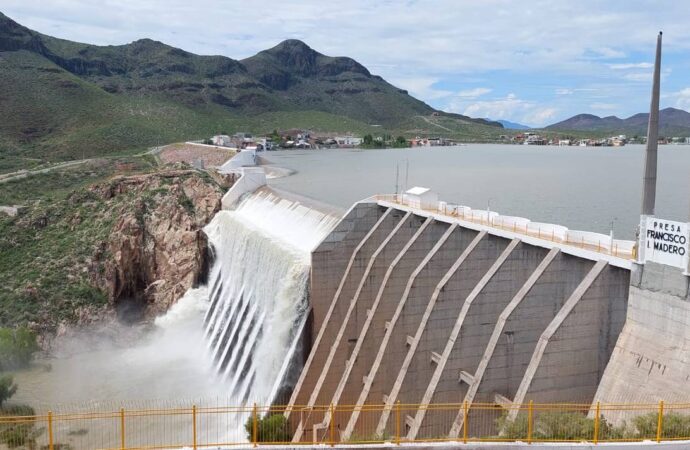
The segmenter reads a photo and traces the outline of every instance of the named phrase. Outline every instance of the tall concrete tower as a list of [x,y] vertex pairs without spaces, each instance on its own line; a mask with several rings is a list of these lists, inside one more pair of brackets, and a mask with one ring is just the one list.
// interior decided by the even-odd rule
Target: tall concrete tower
[[660,74],[662,35],[660,31],[657,40],[656,52],[648,127],[645,163],[644,169],[643,186],[642,207],[639,231],[638,248],[638,262],[644,262],[647,218],[655,214],[656,187],[657,175],[658,132],[659,120]]
[[657,170],[658,136],[659,116],[660,78],[661,47],[662,43],[662,32],[660,32],[657,41],[651,102],[647,137],[646,156],[644,172],[644,179],[642,205],[642,215],[651,216],[655,215],[655,205]]

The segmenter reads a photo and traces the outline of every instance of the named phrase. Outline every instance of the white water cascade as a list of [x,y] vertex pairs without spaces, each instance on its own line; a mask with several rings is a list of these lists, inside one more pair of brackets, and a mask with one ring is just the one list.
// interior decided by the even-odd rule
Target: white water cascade
[[274,400],[284,380],[308,315],[307,289],[311,251],[326,235],[336,223],[336,218],[310,208],[300,203],[280,198],[268,190],[260,190],[242,200],[235,210],[219,212],[205,229],[213,248],[215,259],[209,278],[209,305],[204,321],[210,357],[217,373],[229,384],[231,400],[236,404],[244,404],[249,400],[263,404]]

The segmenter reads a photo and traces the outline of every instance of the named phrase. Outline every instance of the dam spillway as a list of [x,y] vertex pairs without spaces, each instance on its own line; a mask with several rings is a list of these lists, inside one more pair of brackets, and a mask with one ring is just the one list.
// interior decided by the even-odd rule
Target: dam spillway
[[295,368],[291,367],[310,309],[308,298],[309,253],[332,227],[336,219],[330,216],[264,188],[247,195],[231,210],[221,210],[206,228],[214,257],[214,261],[209,278],[209,306],[204,319],[204,324],[210,362],[220,378],[229,385],[228,397],[234,404],[245,404],[248,399],[263,403],[274,401]]
[[[470,433],[481,433],[502,413],[500,404],[528,401],[592,403],[626,319],[631,260],[611,254],[613,240],[607,241],[610,251],[605,253],[555,242],[553,237],[562,230],[552,230],[547,240],[455,218],[430,208],[407,205],[381,198],[357,203],[313,251],[310,282],[311,323],[309,355],[293,391],[288,412],[296,441],[321,441],[332,425],[345,441],[353,436],[392,436],[396,424],[390,418],[394,405],[476,402],[498,405],[495,410],[472,412],[486,417],[470,420]],[[450,421],[438,411],[417,408],[403,419],[407,439],[457,435],[463,426],[460,410]],[[332,419],[330,411],[315,407],[328,404],[353,405]],[[366,410],[366,405],[384,405],[375,413]]]

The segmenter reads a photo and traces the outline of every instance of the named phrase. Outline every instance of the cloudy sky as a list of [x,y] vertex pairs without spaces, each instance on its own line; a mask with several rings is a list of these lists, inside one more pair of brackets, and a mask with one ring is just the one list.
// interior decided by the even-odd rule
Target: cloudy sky
[[2,0],[0,11],[26,26],[57,37],[97,44],[120,44],[147,37],[199,54],[220,54],[240,60],[290,37],[300,39],[323,54],[353,57],[376,73],[435,107],[476,117],[511,120],[539,127],[583,112],[624,117],[648,110],[654,47],[657,31],[664,30],[662,105],[690,109],[690,0],[572,0],[520,1],[510,0],[195,0]]

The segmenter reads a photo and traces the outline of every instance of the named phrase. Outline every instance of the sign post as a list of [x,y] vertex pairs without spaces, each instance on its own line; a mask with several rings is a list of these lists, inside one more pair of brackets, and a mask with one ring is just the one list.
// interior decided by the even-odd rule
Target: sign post
[[642,254],[643,262],[651,261],[657,263],[682,268],[687,275],[688,269],[690,248],[689,243],[690,239],[688,223],[678,222],[661,219],[653,217],[647,217],[642,241],[644,244],[644,249]]

